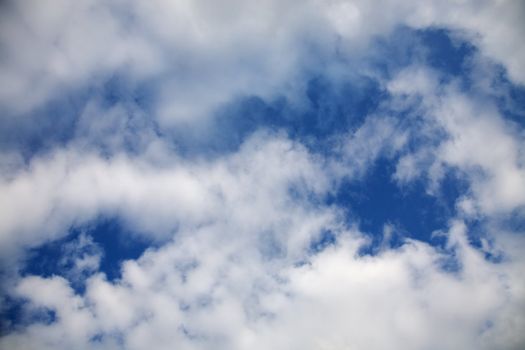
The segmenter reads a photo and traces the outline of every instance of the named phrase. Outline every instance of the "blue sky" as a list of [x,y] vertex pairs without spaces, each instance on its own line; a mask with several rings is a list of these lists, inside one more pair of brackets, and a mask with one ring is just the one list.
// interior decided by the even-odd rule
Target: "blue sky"
[[0,17],[0,72],[4,78],[0,86],[0,347],[11,349],[326,349],[364,348],[369,349],[522,349],[525,345],[525,287],[523,250],[525,243],[525,92],[523,4],[512,1],[382,1],[264,1],[259,3],[198,1],[106,2],[96,0],[27,2],[4,1]]

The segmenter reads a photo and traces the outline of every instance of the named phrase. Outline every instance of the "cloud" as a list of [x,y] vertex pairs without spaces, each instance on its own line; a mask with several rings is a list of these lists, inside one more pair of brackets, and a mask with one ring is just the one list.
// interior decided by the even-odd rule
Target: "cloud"
[[93,241],[93,238],[82,232],[77,239],[63,245],[62,257],[59,261],[59,267],[64,269],[65,274],[72,283],[82,283],[85,278],[91,274],[98,271],[100,267],[101,260],[103,256],[103,252],[99,245]]
[[405,105],[415,103],[419,106],[417,110],[427,120],[426,124],[430,127],[423,131],[430,134],[438,135],[444,132],[445,138],[426,147],[422,144],[416,152],[406,154],[399,160],[396,177],[403,182],[419,175],[421,171],[426,171],[434,181],[440,181],[444,174],[443,167],[451,167],[459,170],[469,178],[473,196],[476,201],[476,205],[485,214],[507,213],[525,205],[525,189],[522,185],[525,180],[525,172],[521,147],[524,141],[522,133],[515,129],[516,124],[502,116],[495,103],[487,99],[461,91],[455,83],[440,84],[436,75],[431,71],[415,67],[410,67],[403,71],[389,83],[389,91]]
[[[10,1],[0,4],[0,73],[5,78],[0,87],[0,131],[8,140],[0,143],[0,245],[2,320],[1,348],[18,349],[210,349],[328,349],[350,348],[467,349],[524,348],[525,272],[523,226],[525,202],[525,161],[523,124],[510,118],[523,112],[520,90],[525,82],[522,3],[507,1],[436,1],[420,2],[378,1],[264,1],[256,5],[242,1],[115,1],[83,0],[75,1]],[[336,199],[346,187],[369,177],[379,160],[387,164],[384,181],[402,191],[419,182],[427,195],[452,202],[442,226],[426,241],[411,239],[418,233],[398,231],[397,221],[377,223],[385,237],[378,240],[359,223],[378,218],[350,216],[359,201],[351,194]],[[152,244],[136,259],[118,261],[120,275],[110,280],[100,261],[113,252],[82,230],[102,218],[117,218],[126,229],[126,241],[145,237]],[[40,276],[24,270],[29,250],[68,237],[75,230],[83,233],[62,246],[56,269]],[[468,53],[457,51],[456,69],[433,63],[424,45],[440,50],[436,40],[413,38],[424,31],[441,34],[451,47],[470,47]],[[384,57],[384,40],[414,47],[414,53],[400,52],[402,58]],[[453,195],[447,194],[446,179],[451,174],[465,187]],[[420,210],[418,201],[409,217],[417,222]],[[221,148],[212,136],[233,146]]]
[[[20,248],[39,245],[50,239],[57,239],[66,232],[69,227],[82,224],[94,219],[99,215],[110,213],[121,216],[135,231],[162,240],[171,238],[177,231],[214,222],[233,213],[239,225],[236,229],[241,231],[253,225],[262,228],[269,224],[264,217],[295,210],[289,188],[293,188],[297,202],[311,193],[320,194],[327,191],[330,183],[315,160],[302,146],[278,135],[262,133],[255,136],[243,146],[239,153],[210,162],[185,160],[168,151],[165,158],[159,161],[160,149],[154,149],[154,158],[146,155],[134,157],[121,155],[108,159],[75,148],[60,150],[33,161],[27,169],[17,174],[15,178],[2,181],[2,195],[0,200],[2,211],[1,225],[3,256],[7,259]],[[15,213],[25,211],[26,215],[22,217]],[[276,222],[287,220],[283,217]]]
[[306,264],[291,266],[278,261],[270,265],[249,250],[237,249],[238,242],[216,235],[213,228],[204,229],[178,242],[148,253],[138,260],[125,262],[122,280],[112,283],[99,274],[89,278],[84,296],[74,295],[66,281],[58,277],[48,278],[28,277],[20,281],[16,291],[37,307],[46,307],[56,312],[57,322],[50,324],[33,324],[20,333],[13,333],[1,339],[7,347],[112,348],[140,349],[151,346],[161,349],[177,344],[184,348],[268,348],[325,348],[366,347],[377,349],[399,346],[416,349],[423,347],[456,348],[517,348],[525,341],[520,335],[520,328],[525,321],[516,310],[523,310],[522,278],[521,272],[525,264],[517,251],[503,263],[495,265],[485,260],[482,254],[467,243],[464,223],[455,220],[447,233],[451,250],[455,252],[460,268],[458,272],[446,272],[440,263],[448,255],[422,242],[413,241],[396,250],[387,250],[375,256],[358,256],[357,251],[362,242],[357,232],[343,232],[339,243],[308,259]]
[[443,27],[458,31],[477,45],[483,54],[502,64],[515,82],[523,83],[525,78],[519,62],[524,61],[521,39],[524,29],[520,19],[522,5],[516,1],[482,2],[411,2],[382,1],[380,6],[373,6],[365,1],[326,1],[288,2],[266,1],[255,6],[236,1],[221,4],[221,9],[208,1],[158,1],[108,4],[97,0],[84,0],[71,4],[59,1],[31,2],[8,2],[3,5],[0,40],[5,52],[0,67],[6,82],[0,92],[0,103],[12,113],[26,113],[59,97],[63,92],[98,86],[117,72],[128,76],[130,84],[139,85],[155,82],[154,116],[162,127],[168,129],[181,125],[200,123],[209,118],[217,107],[240,95],[257,95],[266,98],[282,94],[295,101],[302,88],[301,73],[327,61],[334,61],[333,52],[338,51],[349,57],[360,57],[374,37],[386,37],[397,27],[405,25],[417,28]]
[[[502,323],[493,322],[494,315],[505,313],[521,304],[521,297],[501,298],[507,294],[505,283],[497,282],[500,276],[497,270],[503,266],[487,266],[481,254],[469,247],[465,240],[464,226],[459,222],[453,222],[450,229],[449,240],[460,239],[455,247],[459,262],[462,267],[458,274],[448,273],[439,268],[440,253],[421,243],[411,242],[397,250],[383,252],[377,256],[356,258],[351,242],[345,242],[336,248],[327,250],[314,258],[312,264],[291,272],[291,294],[295,296],[279,310],[275,327],[269,327],[267,335],[271,339],[268,344],[278,344],[276,348],[304,347],[309,348],[362,348],[383,349],[391,347],[420,348],[493,348],[518,346],[523,340],[518,338],[509,339],[503,334],[498,334],[501,327],[511,326],[497,316]],[[513,300],[509,305],[502,300]]]
[[[54,313],[57,320],[47,323],[36,321],[1,338],[2,345],[11,348],[116,348],[139,349],[152,346],[161,349],[177,344],[184,348],[280,348],[367,347],[381,349],[391,346],[457,348],[520,347],[524,341],[519,331],[525,321],[516,310],[523,310],[522,273],[524,265],[516,246],[522,244],[522,236],[490,234],[506,256],[498,265],[486,260],[483,252],[469,245],[466,226],[461,220],[451,221],[445,249],[410,240],[397,249],[384,248],[374,256],[360,255],[360,249],[367,244],[364,234],[346,222],[339,208],[322,204],[316,199],[334,190],[328,161],[281,135],[258,133],[237,152],[213,161],[188,161],[166,151],[165,163],[144,155],[139,158],[119,157],[108,159],[77,154],[78,150],[70,149],[39,159],[14,181],[3,184],[11,201],[27,208],[30,203],[50,203],[38,206],[41,214],[11,223],[10,232],[26,232],[26,236],[17,235],[19,241],[4,241],[3,247],[34,244],[35,239],[52,239],[55,233],[96,216],[98,211],[117,212],[128,221],[129,226],[165,240],[160,248],[150,248],[138,259],[123,262],[121,279],[109,282],[101,272],[87,277],[85,292],[76,295],[69,281],[61,277],[17,277],[12,295],[27,300],[29,309],[45,309]],[[359,135],[388,135],[397,133],[389,121],[369,119],[360,130],[349,136],[348,143],[362,146],[367,164],[377,157],[377,146],[371,146]],[[327,230],[332,231],[338,239],[315,254],[311,254],[310,245]],[[45,190],[42,181],[56,177],[61,181]],[[29,187],[32,195],[25,197],[13,189]],[[349,147],[347,158],[352,154],[359,160],[360,153]],[[17,217],[6,212],[4,222]],[[448,271],[450,258],[457,268]],[[54,228],[46,233],[36,227]],[[392,139],[381,137],[388,147]],[[364,169],[358,160],[357,170]]]

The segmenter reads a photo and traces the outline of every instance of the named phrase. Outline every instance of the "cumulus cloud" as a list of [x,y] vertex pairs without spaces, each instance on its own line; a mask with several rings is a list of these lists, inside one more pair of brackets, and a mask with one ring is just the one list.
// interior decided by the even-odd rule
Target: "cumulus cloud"
[[[160,151],[155,149],[154,157],[150,158],[147,154],[140,157],[119,156],[108,159],[73,148],[54,152],[42,158],[35,159],[26,170],[21,171],[15,178],[2,181],[1,211],[3,257],[16,253],[18,247],[35,246],[51,239],[59,238],[73,225],[80,225],[105,213],[120,215],[137,231],[159,239],[168,239],[185,227],[195,227],[219,220],[225,216],[234,215],[238,222],[240,231],[250,226],[263,227],[267,222],[266,217],[275,214],[283,217],[275,222],[286,221],[285,214],[295,209],[291,188],[297,201],[311,194],[321,194],[329,188],[329,179],[321,171],[322,165],[300,145],[281,136],[262,133],[255,136],[243,146],[240,152],[213,162],[183,160],[175,154],[168,154],[162,162],[158,161]],[[16,214],[24,211],[27,215],[21,216]]]
[[[84,0],[71,4],[60,1],[44,1],[37,4],[31,1],[8,2],[3,5],[0,40],[5,50],[0,67],[6,82],[0,91],[2,106],[17,113],[26,112],[61,95],[63,91],[97,86],[96,81],[112,76],[116,72],[125,72],[133,84],[141,84],[156,80],[155,118],[167,128],[209,118],[214,108],[236,96],[254,94],[267,97],[283,94],[293,95],[293,90],[302,90],[299,74],[318,64],[315,57],[330,57],[333,50],[340,50],[350,57],[359,55],[373,37],[387,35],[397,27],[404,25],[420,28],[432,26],[456,29],[478,44],[483,53],[504,65],[515,82],[523,83],[525,78],[519,62],[525,60],[521,39],[525,31],[520,17],[524,5],[515,1],[486,1],[412,2],[382,1],[380,5],[362,1],[326,1],[288,2],[266,1],[256,6],[239,1],[228,1],[220,6],[208,1],[192,1],[116,2],[109,4],[96,0]],[[504,15],[505,21],[498,20]]]
[[524,340],[519,332],[525,321],[523,317],[523,263],[518,250],[511,253],[505,263],[495,265],[485,260],[482,253],[468,245],[465,234],[465,224],[455,220],[448,231],[449,248],[455,252],[460,268],[456,272],[444,271],[442,260],[448,258],[447,254],[421,242],[413,241],[396,250],[387,250],[375,256],[359,256],[357,250],[361,243],[356,232],[341,232],[342,238],[337,245],[329,248],[300,265],[291,266],[279,258],[271,264],[245,246],[237,249],[242,240],[217,239],[214,227],[204,229],[182,240],[146,254],[137,261],[129,261],[123,266],[123,278],[116,283],[108,282],[102,274],[89,278],[84,296],[75,295],[65,280],[59,277],[48,278],[28,277],[19,282],[17,293],[30,301],[33,307],[44,307],[56,312],[57,321],[50,324],[33,324],[23,331],[10,334],[2,339],[3,345],[12,348],[114,348],[141,349],[151,346],[161,349],[177,346],[183,348],[305,348],[309,349],[359,347],[382,349],[397,346],[411,348],[519,348]]
[[[317,1],[193,1],[33,1],[8,1],[0,4],[0,75],[0,134],[10,136],[0,143],[0,289],[2,331],[0,347],[8,349],[295,349],[396,348],[419,349],[522,349],[525,343],[525,272],[523,226],[525,207],[525,149],[520,92],[525,81],[522,2],[510,1]],[[386,180],[411,200],[406,188],[420,181],[427,196],[450,199],[451,207],[440,228],[426,242],[413,232],[398,234],[398,222],[377,222],[383,229],[379,241],[359,223],[378,218],[349,216],[360,203],[352,194],[340,195],[345,187],[372,176],[378,160],[388,162]],[[380,42],[391,40],[400,27],[413,33],[441,30],[453,48],[468,46],[471,50],[461,58],[460,72],[451,74],[422,55],[405,53],[390,69],[391,57],[381,57]],[[117,218],[126,229],[125,240],[144,238],[152,244],[135,259],[117,261],[120,273],[112,280],[100,263],[113,253],[84,228],[102,218]],[[56,258],[58,270],[33,276],[26,267],[28,251],[69,238]],[[198,150],[180,140],[187,137],[205,141],[212,134],[233,142],[232,148]],[[249,96],[257,100],[264,117],[251,119],[249,108],[230,108]],[[233,135],[217,121],[219,117],[242,121],[250,131]],[[357,104],[355,94],[368,95],[364,81],[374,86],[363,108],[343,109],[340,104]],[[463,187],[456,196],[445,193],[446,182],[452,174]],[[334,121],[332,130],[315,130],[329,115]],[[311,84],[325,79],[336,97],[318,92],[326,86]],[[437,51],[444,44],[426,43]],[[408,218],[417,222],[417,209]]]

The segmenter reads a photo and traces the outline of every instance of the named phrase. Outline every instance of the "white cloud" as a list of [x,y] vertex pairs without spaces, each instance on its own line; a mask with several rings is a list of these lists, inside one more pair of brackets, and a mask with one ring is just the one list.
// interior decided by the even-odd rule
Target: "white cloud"
[[[13,172],[2,180],[2,257],[63,235],[68,227],[90,221],[102,212],[121,216],[130,227],[164,241],[161,248],[147,250],[141,258],[124,262],[121,279],[111,282],[98,272],[86,280],[86,293],[76,296],[68,281],[60,277],[43,278],[34,276],[11,279],[16,288],[9,293],[29,300],[30,307],[54,310],[57,320],[48,324],[36,322],[0,338],[1,345],[10,348],[172,348],[174,343],[183,348],[326,348],[365,347],[374,349],[397,348],[520,348],[525,341],[520,334],[524,322],[524,262],[517,247],[524,245],[520,236],[501,233],[499,227],[488,227],[493,244],[505,255],[503,261],[496,264],[483,258],[490,245],[480,250],[469,245],[464,222],[451,221],[445,250],[412,240],[397,249],[382,248],[376,256],[359,256],[358,251],[366,241],[360,232],[347,226],[337,207],[318,204],[315,199],[331,191],[342,176],[362,176],[380,154],[390,156],[407,151],[406,146],[411,130],[404,130],[395,118],[369,117],[361,128],[347,136],[336,151],[340,161],[311,154],[305,147],[278,134],[260,132],[243,144],[239,151],[216,159],[184,159],[156,138],[135,156],[117,153],[106,159],[84,144],[81,138],[67,148],[34,158],[27,168]],[[445,167],[459,168],[470,182],[473,193],[458,204],[469,217],[477,207],[486,215],[510,212],[522,204],[518,185],[510,195],[502,186],[514,170],[521,174],[519,136],[510,130],[494,108],[475,109],[478,100],[448,85],[437,85],[432,74],[418,67],[413,75],[409,69],[389,83],[393,109],[416,103],[427,124],[426,132],[445,129],[447,136],[441,143],[420,151],[432,160],[415,164],[398,178],[408,182],[422,172]],[[308,245],[326,230],[336,233],[338,243],[312,256]],[[458,272],[445,272],[444,268],[451,259],[457,259]],[[494,148],[478,140],[488,137],[499,140]],[[488,200],[485,188],[493,189]],[[13,214],[25,210],[24,218]],[[440,181],[440,171],[433,180]]]
[[61,271],[69,281],[77,284],[82,283],[85,278],[91,274],[99,270],[101,261],[103,256],[103,251],[99,245],[95,242],[92,237],[82,232],[76,239],[63,245],[61,248],[61,257],[58,262],[59,268],[64,271]]
[[[122,74],[132,86],[155,82],[151,116],[131,101],[121,101],[109,109],[94,97],[76,118],[73,140],[25,159],[19,151],[0,152],[0,260],[8,273],[7,294],[27,300],[28,311],[54,311],[55,318],[27,323],[0,337],[0,347],[12,349],[173,349],[245,349],[402,348],[415,349],[524,348],[525,285],[522,232],[507,232],[490,219],[524,209],[525,203],[524,136],[502,117],[493,102],[483,98],[489,84],[479,79],[480,95],[462,91],[454,81],[442,85],[439,74],[421,66],[408,67],[384,85],[391,95],[361,127],[340,137],[331,155],[316,154],[282,134],[259,131],[243,142],[237,151],[212,158],[184,158],[165,133],[175,127],[181,134],[203,132],[217,107],[240,96],[254,94],[266,99],[283,94],[300,107],[305,87],[299,76],[321,62],[333,76],[342,72],[333,55],[358,62],[375,36],[387,36],[399,25],[444,27],[480,46],[475,69],[493,69],[493,61],[501,63],[515,82],[525,83],[522,11],[522,3],[509,1],[458,1],[402,2],[386,0],[372,5],[370,1],[268,1],[255,5],[240,1],[115,1],[83,0],[72,3],[61,1],[20,1],[3,4],[0,16],[0,73],[5,78],[0,87],[0,102],[6,118],[26,114],[65,93],[99,85],[113,74]],[[394,177],[401,185],[425,175],[430,179],[429,193],[437,194],[445,172],[453,170],[469,184],[469,191],[457,201],[458,217],[450,222],[443,249],[413,240],[394,250],[384,245],[375,256],[358,255],[368,240],[342,216],[342,208],[322,203],[323,196],[334,193],[341,181],[362,177],[380,156],[401,157]],[[25,250],[64,236],[71,227],[80,227],[102,215],[119,217],[127,227],[162,244],[147,250],[139,259],[122,262],[122,278],[111,282],[98,270],[103,252],[84,234],[67,247],[61,264],[72,267],[60,277],[17,276]],[[479,250],[468,244],[466,219],[485,217],[488,238]],[[314,254],[309,245],[328,231],[337,236],[336,243]],[[419,121],[411,128],[396,113],[410,109],[405,118]],[[75,294],[76,277],[85,281],[85,293]],[[485,259],[484,253],[502,253],[498,264]],[[386,240],[394,226],[383,222]],[[426,140],[414,151],[410,141]],[[445,270],[456,263],[459,271]]]
[[[494,315],[520,305],[521,297],[516,299],[501,297],[507,295],[505,283],[499,282],[501,266],[492,266],[486,263],[480,253],[473,250],[463,241],[456,248],[463,270],[456,275],[443,272],[436,266],[440,254],[423,244],[413,242],[396,251],[386,251],[375,257],[355,258],[355,251],[344,246],[332,251],[328,251],[315,258],[312,265],[293,271],[291,281],[297,298],[280,313],[282,322],[276,328],[284,331],[273,335],[277,340],[278,348],[302,347],[309,348],[360,348],[381,349],[400,347],[411,349],[430,348],[497,348],[503,344],[522,343],[524,339],[504,339],[484,328]],[[454,223],[450,229],[463,240],[462,226]],[[287,332],[294,334],[303,336],[287,337]],[[519,276],[515,275],[509,279],[519,280]],[[494,327],[506,327],[505,323]],[[485,332],[492,333],[487,337]]]
[[[74,148],[59,150],[43,157],[34,159],[26,170],[20,171],[15,178],[4,179],[1,184],[0,206],[2,210],[0,225],[3,254],[5,258],[17,253],[17,249],[29,246],[36,246],[64,234],[70,226],[85,223],[101,214],[119,215],[136,231],[162,240],[171,238],[176,231],[211,223],[233,215],[238,225],[236,231],[241,232],[254,226],[271,231],[272,227],[267,225],[287,223],[286,212],[295,210],[294,200],[289,189],[295,189],[298,201],[310,193],[326,192],[330,184],[321,170],[322,165],[301,146],[277,135],[259,133],[244,145],[240,152],[211,162],[185,160],[172,153],[166,156],[169,162],[158,163],[158,151],[153,159],[145,155],[135,157],[120,155],[108,159]],[[272,223],[268,223],[267,216],[277,219]],[[24,211],[24,216],[16,215]]]
[[[22,280],[16,290],[35,305],[56,310],[58,321],[49,325],[31,325],[21,333],[14,333],[2,338],[2,345],[12,348],[23,346],[43,348],[112,348],[141,349],[153,347],[160,349],[169,348],[176,344],[183,348],[274,348],[278,349],[301,348],[311,349],[361,347],[380,349],[402,347],[410,349],[431,348],[449,349],[462,348],[519,348],[525,340],[520,331],[525,321],[523,314],[523,260],[518,250],[510,250],[506,260],[498,265],[485,260],[482,253],[469,246],[465,236],[465,224],[453,221],[448,236],[450,249],[454,249],[460,268],[458,272],[445,272],[440,262],[448,256],[422,242],[410,242],[399,249],[383,251],[376,256],[358,256],[357,251],[361,243],[358,232],[341,232],[339,243],[310,258],[306,265],[294,266],[278,261],[272,264],[254,254],[248,246],[218,235],[217,227],[198,231],[156,251],[150,251],[137,261],[127,261],[121,282],[107,282],[100,274],[89,279],[85,296],[74,296],[64,280],[57,277],[48,279],[29,277]],[[99,339],[89,344],[89,339],[99,334]],[[118,335],[120,346],[114,344]]]
[[394,108],[410,105],[416,105],[414,115],[423,117],[428,128],[419,129],[417,132],[438,135],[444,132],[444,139],[437,144],[421,145],[416,152],[406,154],[400,159],[395,177],[401,181],[408,181],[425,171],[434,183],[441,181],[444,174],[444,167],[458,169],[469,181],[476,204],[469,204],[470,209],[478,207],[486,215],[501,214],[508,213],[525,205],[525,173],[523,153],[524,136],[516,129],[516,125],[502,116],[493,101],[460,90],[454,82],[442,85],[438,84],[438,78],[435,73],[421,68],[410,67],[403,71],[388,84],[389,91],[394,95]]
[[523,5],[515,1],[450,1],[412,2],[384,1],[372,5],[367,1],[268,1],[251,4],[231,0],[218,6],[210,1],[186,1],[114,2],[110,4],[96,0],[82,0],[72,4],[62,1],[17,1],[4,4],[0,24],[0,39],[5,53],[0,64],[0,69],[6,83],[0,88],[0,104],[15,112],[26,112],[62,94],[64,90],[73,90],[98,85],[116,72],[125,73],[131,84],[139,85],[152,80],[156,82],[155,119],[166,129],[206,121],[218,106],[240,95],[256,94],[266,98],[282,94],[292,97],[303,88],[298,76],[318,63],[310,53],[314,50],[318,56],[333,60],[333,52],[342,52],[346,58],[358,58],[374,36],[386,36],[400,24],[422,28],[433,26],[457,29],[479,45],[482,53],[502,63],[516,82],[524,83],[525,73],[519,63],[525,60],[525,50],[522,39],[524,32],[521,16]]
[[[467,241],[465,224],[459,220],[450,222],[445,251],[418,241],[409,241],[399,249],[381,249],[376,256],[359,256],[358,251],[367,242],[361,233],[345,224],[337,207],[326,207],[308,199],[311,195],[320,196],[333,190],[329,160],[311,154],[302,146],[279,135],[259,133],[241,147],[239,152],[213,160],[186,161],[167,149],[161,162],[145,153],[135,158],[120,155],[107,159],[81,153],[75,147],[35,159],[28,169],[3,183],[4,212],[4,247],[27,246],[53,237],[67,227],[92,219],[99,211],[117,213],[127,220],[130,226],[167,240],[161,248],[147,250],[140,259],[123,262],[122,279],[110,282],[100,273],[87,278],[85,293],[77,296],[64,278],[19,277],[11,293],[30,300],[30,307],[50,309],[56,313],[56,321],[48,324],[33,323],[0,339],[1,345],[10,348],[91,348],[114,349],[172,348],[174,343],[183,348],[308,348],[312,349],[358,347],[377,349],[396,347],[413,348],[520,348],[525,341],[519,332],[524,323],[523,262],[518,246],[524,245],[520,236],[500,233],[498,227],[490,228],[493,244],[504,253],[504,261],[495,264],[485,259],[484,252],[472,247]],[[395,153],[404,149],[389,146],[407,137],[392,124],[392,119],[371,119],[348,138],[343,165],[349,174],[365,171],[385,146]],[[308,245],[328,229],[338,237],[337,243],[312,256]],[[431,102],[427,117],[447,121],[440,113],[442,105]],[[14,204],[26,209],[27,215],[21,220],[7,212]],[[445,148],[458,137],[470,137],[451,127],[451,137],[437,149]],[[466,148],[471,154],[467,157],[492,171],[475,153],[478,149]],[[460,269],[454,273],[443,269],[452,258]],[[470,118],[469,114],[456,113],[449,118]],[[448,158],[435,158],[446,166]],[[397,94],[413,94],[405,88]],[[459,161],[451,165],[458,167],[464,166]],[[474,188],[478,179],[471,178]]]

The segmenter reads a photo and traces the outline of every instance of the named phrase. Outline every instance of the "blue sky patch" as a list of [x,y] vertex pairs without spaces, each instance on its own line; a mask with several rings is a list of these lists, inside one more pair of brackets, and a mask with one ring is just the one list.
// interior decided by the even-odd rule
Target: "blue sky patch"
[[[88,275],[96,271],[104,272],[109,280],[119,279],[120,275],[121,263],[125,260],[138,258],[148,248],[152,246],[151,242],[126,228],[117,218],[101,218],[82,227],[72,228],[67,236],[57,241],[53,241],[35,249],[29,253],[29,257],[21,274],[28,275],[37,275],[45,277],[56,275],[67,276],[74,263],[67,255],[71,253],[68,247],[75,244],[83,233],[92,241],[93,245],[81,249],[80,253],[88,254],[100,254],[100,266],[94,271],[87,271]],[[82,291],[84,287],[80,279],[79,283],[72,283],[77,291]]]

